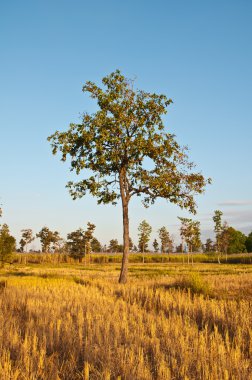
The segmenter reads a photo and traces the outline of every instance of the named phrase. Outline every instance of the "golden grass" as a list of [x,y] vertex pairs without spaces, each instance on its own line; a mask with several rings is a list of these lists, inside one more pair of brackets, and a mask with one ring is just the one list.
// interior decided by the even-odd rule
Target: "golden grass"
[[[7,287],[0,287],[0,380],[73,380],[77,379],[94,380],[98,379],[145,380],[164,380],[168,379],[185,380],[197,379],[208,380],[246,380],[252,379],[251,369],[252,365],[252,280],[251,269],[244,266],[221,266],[219,275],[215,264],[199,265],[189,268],[180,264],[166,265],[131,265],[130,280],[126,285],[117,285],[118,269],[116,265],[97,266],[93,264],[86,267],[63,266],[53,267],[18,266],[13,269],[7,268],[0,273],[0,280],[7,280]],[[200,272],[203,279],[211,286],[211,296],[192,293],[184,288],[185,284],[190,287],[190,273]],[[182,280],[189,275],[187,283]]]

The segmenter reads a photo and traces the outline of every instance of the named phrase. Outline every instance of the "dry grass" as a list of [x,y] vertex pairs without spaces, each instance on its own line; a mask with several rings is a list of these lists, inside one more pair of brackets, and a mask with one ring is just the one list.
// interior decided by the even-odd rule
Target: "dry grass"
[[[7,280],[7,286],[0,287],[0,380],[71,380],[80,379],[163,380],[167,379],[242,380],[252,379],[252,315],[251,311],[252,299],[252,278],[251,269],[244,266],[223,266],[218,270],[214,264],[198,265],[191,268],[178,264],[168,265],[131,265],[131,278],[126,286],[117,285],[118,269],[116,265],[97,266],[93,264],[87,267],[62,266],[56,267],[26,267],[6,268],[0,275],[2,283]],[[210,294],[198,294],[189,289],[194,285],[199,287],[203,284],[209,284]],[[196,271],[201,272],[200,277],[191,274]]]

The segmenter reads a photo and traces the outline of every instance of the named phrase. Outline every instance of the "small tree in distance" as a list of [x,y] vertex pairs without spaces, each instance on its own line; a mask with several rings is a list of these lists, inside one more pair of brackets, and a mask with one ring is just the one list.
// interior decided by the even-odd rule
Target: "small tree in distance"
[[142,252],[143,256],[143,264],[144,262],[144,254],[147,250],[148,248],[148,243],[150,239],[150,235],[152,231],[152,228],[145,219],[140,224],[138,228],[139,234],[138,233],[139,239],[139,240],[138,244],[140,252]]
[[26,244],[26,241],[22,238],[21,238],[19,243],[20,247],[20,252],[24,252],[24,248]]
[[34,239],[32,229],[23,229],[22,231],[21,229],[22,235],[22,237],[20,241],[20,245],[24,250],[24,246],[27,253],[27,248],[28,244],[30,244],[35,238]]
[[82,91],[89,93],[91,97],[96,100],[99,108],[95,114],[83,114],[81,124],[71,124],[66,132],[57,131],[47,139],[51,142],[53,155],[60,151],[62,161],[70,158],[71,170],[79,174],[88,174],[77,183],[69,182],[67,186],[73,199],[81,198],[89,192],[98,199],[98,204],[116,204],[121,198],[123,215],[123,236],[124,248],[119,283],[125,283],[127,279],[129,248],[129,220],[128,209],[130,200],[134,196],[143,196],[143,204],[147,207],[155,202],[156,198],[163,198],[195,214],[196,206],[193,195],[203,193],[206,185],[210,180],[206,180],[201,173],[193,172],[193,165],[188,159],[186,148],[180,146],[176,141],[173,134],[164,131],[165,127],[162,118],[172,101],[165,96],[134,89],[133,82],[122,75],[118,69],[102,79],[103,87],[98,86],[92,82],[86,82]]
[[157,239],[155,238],[152,245],[153,245],[154,251],[156,253],[157,253],[159,249],[159,245]]
[[12,259],[13,252],[15,249],[16,240],[15,239],[10,233],[9,228],[7,224],[3,224],[1,228],[0,229],[0,262],[2,267],[5,263],[11,263]]
[[246,239],[245,243],[247,252],[250,253],[252,252],[252,232],[250,232]]
[[97,238],[93,237],[93,239],[91,241],[91,248],[92,252],[101,252],[102,250],[102,246],[100,242],[99,242]]
[[206,243],[202,245],[203,249],[203,251],[207,253],[215,251],[214,250],[214,241],[213,243],[212,239],[208,238],[206,239]]
[[213,220],[215,224],[214,227],[215,234],[216,236],[216,247],[218,258],[218,262],[220,265],[220,239],[223,228],[222,225],[222,220],[221,218],[223,214],[222,211],[218,210],[215,210],[214,213]]
[[161,253],[166,253],[171,250],[170,249],[172,244],[172,241],[169,233],[165,226],[163,226],[158,230],[159,236],[161,243]]
[[[67,242],[68,250],[70,254],[73,258],[81,260],[85,256],[90,254],[92,249],[92,240],[94,239],[93,234],[96,226],[88,221],[87,226],[88,226],[86,231],[81,228],[68,234],[67,237]],[[96,238],[96,244],[99,243]]]
[[56,243],[60,237],[58,232],[56,231],[52,231],[47,227],[46,226],[42,228],[40,232],[36,234],[36,238],[37,236],[40,240],[42,249],[42,252],[46,252],[45,253],[49,252],[51,244],[54,243]]
[[111,239],[109,243],[109,247],[108,248],[111,253],[115,253],[119,251],[118,250],[119,244],[117,239]]
[[[194,221],[190,218],[186,218],[178,217],[178,220],[179,218],[181,222],[180,235],[182,236],[186,243],[188,248],[188,264],[189,262],[189,252],[193,253],[193,250],[197,250],[201,247],[200,232],[200,222],[198,221]],[[192,264],[193,262],[193,256],[192,258]]]

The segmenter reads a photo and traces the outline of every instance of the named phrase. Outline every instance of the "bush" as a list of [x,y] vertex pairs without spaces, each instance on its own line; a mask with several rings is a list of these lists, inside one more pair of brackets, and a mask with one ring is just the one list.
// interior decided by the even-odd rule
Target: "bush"
[[176,283],[177,286],[181,288],[190,289],[190,290],[193,294],[197,294],[210,295],[211,291],[209,283],[201,277],[198,273],[194,272],[189,275],[185,277],[183,277],[180,281]]

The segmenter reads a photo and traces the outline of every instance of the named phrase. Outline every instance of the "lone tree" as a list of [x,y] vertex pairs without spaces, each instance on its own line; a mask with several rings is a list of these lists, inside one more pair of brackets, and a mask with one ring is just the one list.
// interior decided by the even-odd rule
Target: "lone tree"
[[165,96],[134,89],[133,82],[125,77],[118,70],[103,78],[101,87],[89,81],[83,86],[83,92],[89,93],[91,97],[96,100],[99,109],[93,114],[83,113],[81,124],[71,124],[66,132],[57,131],[47,139],[51,142],[53,155],[60,151],[61,160],[66,161],[69,157],[72,171],[86,176],[77,183],[69,182],[67,186],[73,199],[82,198],[88,191],[94,196],[98,198],[98,204],[116,204],[121,197],[123,216],[123,235],[124,249],[119,282],[124,284],[127,280],[129,245],[129,221],[128,208],[130,200],[134,195],[143,197],[143,203],[146,207],[154,203],[157,198],[164,198],[194,213],[196,206],[193,195],[203,192],[206,184],[211,181],[204,178],[202,174],[192,172],[193,165],[188,159],[186,148],[179,146],[172,134],[165,131],[162,118],[172,101]]

